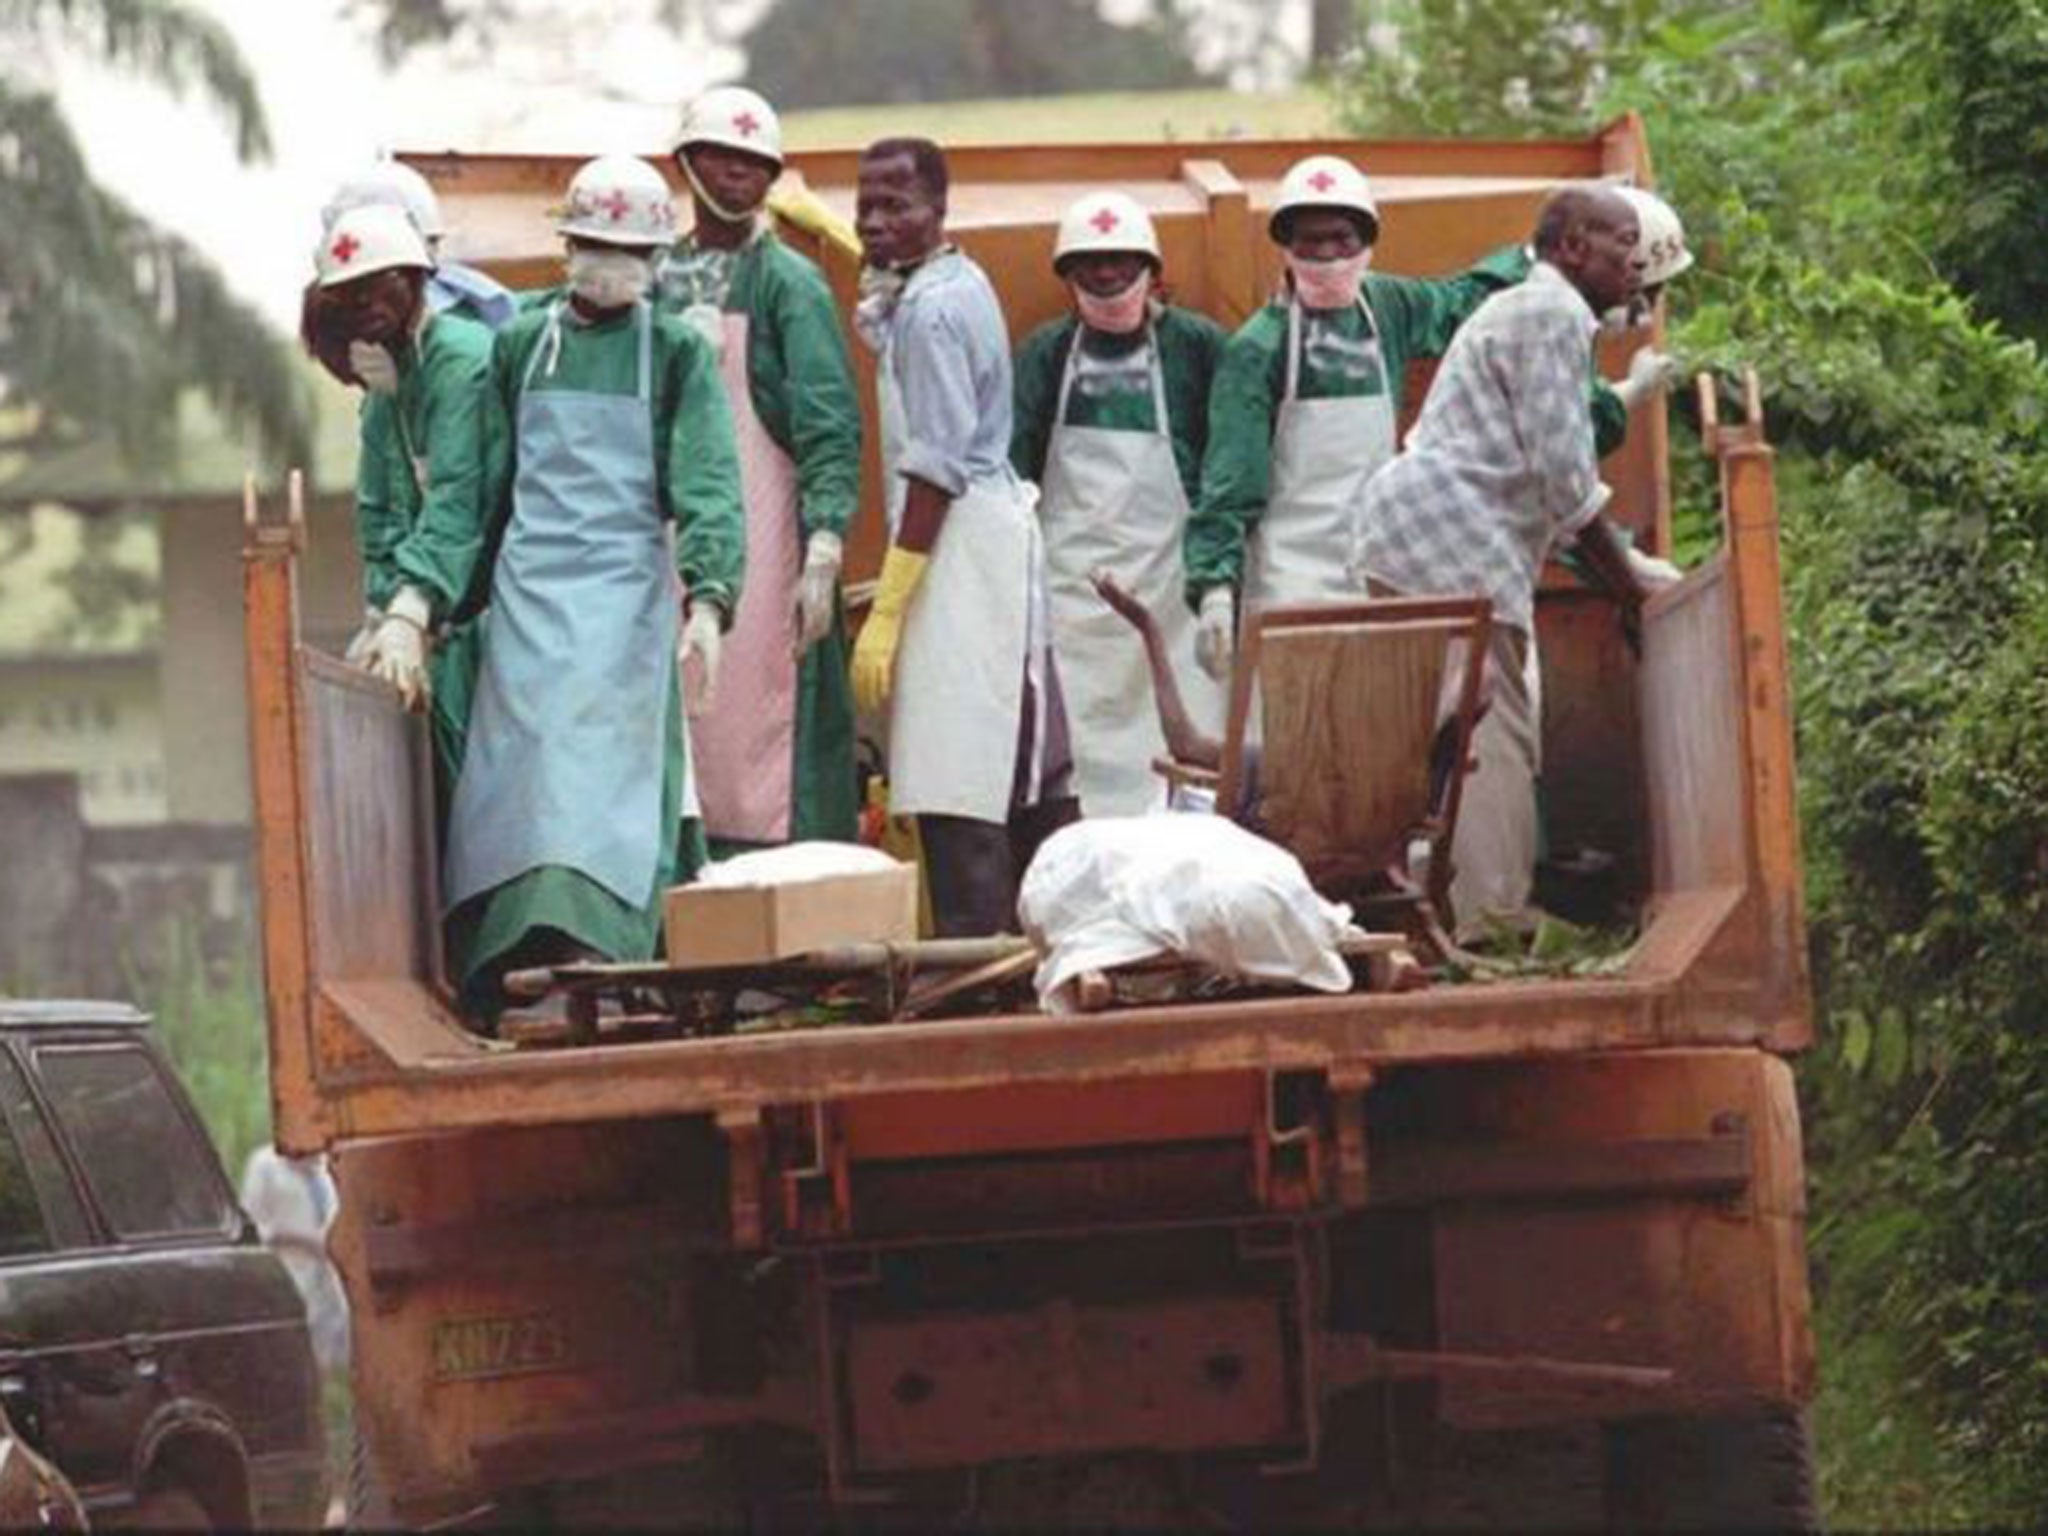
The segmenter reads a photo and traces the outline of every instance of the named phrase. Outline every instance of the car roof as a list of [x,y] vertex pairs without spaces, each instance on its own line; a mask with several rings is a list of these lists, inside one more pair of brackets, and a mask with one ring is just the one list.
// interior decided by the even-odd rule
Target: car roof
[[140,1029],[148,1027],[150,1016],[127,1003],[87,1000],[29,1000],[0,998],[0,1028],[49,1028],[90,1026]]

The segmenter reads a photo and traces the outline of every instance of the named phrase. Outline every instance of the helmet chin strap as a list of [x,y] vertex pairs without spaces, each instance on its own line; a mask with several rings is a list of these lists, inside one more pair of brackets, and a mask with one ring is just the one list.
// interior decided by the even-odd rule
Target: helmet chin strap
[[752,225],[757,222],[761,209],[760,203],[746,210],[734,210],[721,203],[705,187],[696,173],[688,154],[684,153],[676,157],[685,178],[695,198],[725,223],[737,225]]

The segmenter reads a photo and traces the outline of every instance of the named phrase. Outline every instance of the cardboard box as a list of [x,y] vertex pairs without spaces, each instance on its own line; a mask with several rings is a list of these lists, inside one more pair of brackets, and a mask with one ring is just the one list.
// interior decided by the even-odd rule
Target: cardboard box
[[723,888],[696,885],[673,887],[664,896],[667,963],[681,967],[746,965],[857,942],[906,942],[917,938],[918,882],[916,866],[901,863],[893,869],[759,887]]

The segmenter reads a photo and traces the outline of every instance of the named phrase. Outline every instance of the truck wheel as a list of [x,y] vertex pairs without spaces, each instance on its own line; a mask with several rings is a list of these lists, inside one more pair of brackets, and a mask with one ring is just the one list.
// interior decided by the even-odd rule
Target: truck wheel
[[1657,1531],[1758,1530],[1813,1532],[1820,1529],[1813,1487],[1811,1435],[1803,1415],[1779,1409],[1732,1417],[1655,1419],[1610,1425],[1607,1438],[1608,1521],[1617,1529]]

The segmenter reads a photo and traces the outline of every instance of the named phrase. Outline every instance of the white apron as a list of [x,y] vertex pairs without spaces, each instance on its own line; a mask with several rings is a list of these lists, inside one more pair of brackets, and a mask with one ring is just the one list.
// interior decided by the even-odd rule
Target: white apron
[[1378,395],[1305,400],[1298,398],[1301,345],[1300,304],[1290,298],[1287,314],[1285,385],[1274,433],[1268,504],[1250,539],[1246,575],[1246,611],[1292,603],[1343,600],[1361,595],[1351,570],[1356,555],[1359,496],[1365,482],[1396,453],[1395,381],[1388,373],[1371,310],[1362,297],[1358,306],[1367,319],[1372,355],[1378,365],[1384,387]]
[[[1010,816],[1027,667],[1038,712],[1026,804],[1038,799],[1036,778],[1045,740],[1047,631],[1041,538],[1034,512],[1035,490],[1009,474],[972,485],[952,502],[905,620],[896,662],[890,708],[889,792],[891,813],[953,815],[1003,824]],[[900,525],[905,489],[897,470],[906,433],[891,342],[883,347],[877,379],[886,503],[892,541]]]
[[1165,749],[1143,642],[1091,587],[1090,572],[1106,567],[1156,616],[1185,705],[1197,726],[1220,736],[1224,690],[1194,663],[1194,619],[1185,602],[1182,543],[1190,512],[1173,450],[1160,354],[1155,338],[1141,355],[1149,373],[1155,414],[1151,432],[1066,425],[1067,408],[1077,377],[1098,364],[1085,356],[1078,329],[1065,366],[1051,430],[1039,517],[1044,533],[1053,645],[1067,714],[1082,812],[1088,816],[1140,815],[1165,804],[1163,782],[1150,765]]
[[802,539],[797,469],[755,413],[748,372],[749,317],[742,312],[718,313],[720,372],[731,410],[740,459],[745,519],[745,576],[733,625],[724,638],[719,679],[712,708],[693,723],[694,762],[702,799],[705,830],[711,837],[749,843],[779,843],[789,840],[794,791],[798,664],[793,654]]

